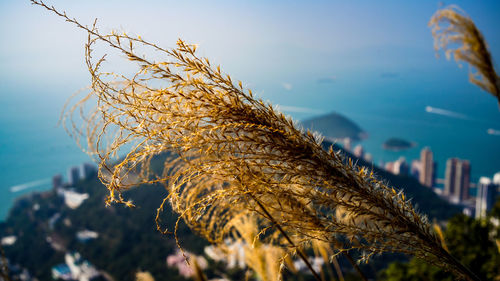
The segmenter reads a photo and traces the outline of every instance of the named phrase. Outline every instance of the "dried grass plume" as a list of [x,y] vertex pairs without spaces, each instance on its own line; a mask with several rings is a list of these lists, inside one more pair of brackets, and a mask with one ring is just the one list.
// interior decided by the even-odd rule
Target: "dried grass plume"
[[452,5],[437,11],[432,17],[429,23],[435,41],[434,45],[436,50],[443,49],[448,59],[452,56],[458,62],[462,61],[468,63],[471,68],[469,76],[470,81],[474,84],[493,95],[498,101],[500,107],[500,79],[495,70],[494,63],[486,42],[483,36],[471,18],[462,10],[456,6]]
[[[399,252],[414,255],[451,271],[459,278],[478,280],[475,276],[452,257],[441,245],[441,241],[424,215],[418,213],[405,195],[377,178],[372,172],[354,163],[332,148],[325,150],[322,146],[322,139],[312,132],[303,130],[291,119],[276,111],[273,106],[255,97],[250,89],[246,89],[241,81],[235,80],[205,58],[196,55],[197,46],[178,40],[175,49],[163,48],[140,37],[116,32],[101,34],[95,25],[88,27],[38,0],[30,0],[35,4],[42,6],[88,32],[88,39],[85,49],[85,58],[92,80],[90,92],[68,110],[69,114],[79,113],[85,122],[81,128],[76,121],[68,125],[75,135],[86,141],[87,150],[100,161],[99,176],[110,192],[107,203],[123,203],[133,207],[132,202],[124,197],[123,192],[137,184],[137,180],[130,181],[130,177],[138,178],[139,183],[163,183],[169,194],[158,209],[157,222],[161,230],[160,214],[166,203],[170,205],[190,227],[213,243],[222,243],[238,229],[242,217],[256,218],[261,242],[278,246],[304,258],[302,250],[317,240],[331,245],[335,255],[356,249],[363,253],[361,260],[367,262],[372,255],[385,252]],[[128,75],[102,70],[106,57],[95,58],[93,49],[97,42],[104,42],[139,67],[135,74]],[[151,174],[150,164],[153,156],[168,153],[162,174]],[[127,155],[114,165],[113,156],[125,151]],[[146,55],[135,53],[139,47]],[[89,102],[94,105],[88,110]]]

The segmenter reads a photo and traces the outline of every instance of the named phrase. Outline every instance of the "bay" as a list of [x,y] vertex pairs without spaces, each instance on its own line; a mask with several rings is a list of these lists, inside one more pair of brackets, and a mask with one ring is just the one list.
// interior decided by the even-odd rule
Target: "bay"
[[[364,83],[356,84],[358,77],[341,77],[333,83],[316,83],[315,76],[293,79],[293,88],[282,89],[281,83],[254,82],[254,87],[263,99],[283,106],[283,111],[296,119],[303,120],[322,113],[338,112],[351,119],[367,132],[369,137],[360,143],[373,157],[375,163],[393,161],[402,156],[409,161],[419,158],[420,150],[428,145],[433,152],[438,166],[438,178],[443,178],[446,160],[452,156],[471,160],[471,179],[474,183],[482,176],[491,177],[500,170],[500,136],[488,133],[489,129],[500,130],[500,112],[495,99],[462,79],[453,81],[425,79],[432,74],[407,78],[404,74],[390,79],[382,78],[375,73],[362,73]],[[76,87],[50,87],[33,89],[28,85],[4,84],[0,85],[0,220],[4,220],[15,198],[31,192],[51,189],[51,176],[59,173],[65,176],[68,168],[91,160],[75,143],[58,123],[64,103]],[[383,142],[392,136],[418,143],[416,147],[405,151],[387,151],[382,148]],[[430,107],[455,112],[451,116],[425,111]]]

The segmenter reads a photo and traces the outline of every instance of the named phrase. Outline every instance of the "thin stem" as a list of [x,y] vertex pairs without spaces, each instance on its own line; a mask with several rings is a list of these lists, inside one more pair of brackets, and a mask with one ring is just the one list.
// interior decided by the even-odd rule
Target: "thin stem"
[[368,281],[367,277],[365,276],[357,264],[354,260],[347,252],[343,252],[344,255],[348,260],[360,276],[364,281]]
[[[251,194],[250,195],[255,202],[256,202],[266,215],[270,221],[274,224],[287,240],[293,247],[296,247],[292,240],[291,240],[282,228],[265,208],[261,202]],[[363,281],[368,281],[367,277],[366,277],[352,257],[350,256],[348,252],[342,251],[342,253],[347,259],[352,266],[359,275]],[[299,249],[298,251],[299,254],[313,274],[319,280],[319,276],[314,270],[307,259],[303,256],[303,254]]]
[[336,271],[338,277],[340,281],[345,281],[339,264],[335,256],[333,259],[333,264]]
[[314,269],[307,258],[307,257],[295,244],[280,225],[277,222],[267,210],[260,201],[251,194],[250,195],[254,201],[255,201],[265,214],[266,216],[276,227],[285,238],[291,246],[298,250],[297,251],[297,252],[300,257],[304,262],[313,275],[317,281],[322,281],[322,280],[318,274]]

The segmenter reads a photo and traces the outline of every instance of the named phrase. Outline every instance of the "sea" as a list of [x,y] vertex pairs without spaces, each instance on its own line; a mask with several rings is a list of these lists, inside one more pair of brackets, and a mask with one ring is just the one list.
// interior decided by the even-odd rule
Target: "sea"
[[[317,80],[313,77],[292,80],[290,84],[262,82],[252,84],[263,99],[280,105],[283,112],[299,120],[334,111],[342,114],[354,121],[368,134],[368,138],[360,142],[366,152],[372,155],[374,163],[393,161],[404,156],[408,162],[419,157],[422,147],[428,147],[433,151],[438,170],[437,178],[443,178],[447,158],[454,157],[470,160],[471,166],[471,180],[476,183],[481,176],[491,177],[500,170],[500,110],[495,98],[467,82],[445,81],[438,83],[431,79],[408,79],[403,75],[365,74],[363,86],[357,85],[358,78],[328,79]],[[29,85],[19,85],[2,83],[0,90],[0,221],[5,219],[15,199],[30,193],[51,189],[51,177],[60,173],[66,178],[67,169],[93,160],[82,151],[59,123],[62,109],[67,99],[76,88],[51,87],[31,89]],[[416,143],[416,147],[403,151],[389,151],[382,148],[383,142],[392,136]]]

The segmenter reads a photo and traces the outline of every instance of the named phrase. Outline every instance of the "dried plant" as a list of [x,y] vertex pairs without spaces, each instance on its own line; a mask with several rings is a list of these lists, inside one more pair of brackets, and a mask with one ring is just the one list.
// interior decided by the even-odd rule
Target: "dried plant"
[[483,36],[470,17],[466,13],[456,6],[453,5],[437,11],[432,17],[428,25],[432,27],[432,32],[435,42],[435,50],[444,49],[448,60],[452,55],[457,62],[462,61],[468,63],[470,67],[476,70],[470,72],[469,77],[470,81],[484,90],[490,93],[497,98],[500,106],[500,78],[495,71],[493,61],[486,42]]
[[261,243],[259,237],[264,234],[259,231],[259,224],[255,216],[240,216],[239,218],[235,218],[233,225],[234,227],[233,236],[236,240],[236,242],[242,244],[245,258],[245,262],[258,276],[261,281],[277,281],[282,280],[282,271],[287,263],[289,268],[293,268],[293,264],[283,248],[275,245],[274,243]]
[[144,271],[138,271],[140,272],[136,272],[135,279],[135,281],[155,281],[155,279],[153,277],[150,272]]
[[[389,186],[364,167],[359,167],[334,149],[324,150],[319,135],[301,129],[290,119],[256,97],[238,81],[223,73],[219,67],[196,55],[196,47],[179,40],[175,49],[162,48],[139,37],[116,33],[100,34],[95,25],[88,27],[38,0],[30,0],[35,4],[40,5],[87,31],[86,61],[92,80],[90,93],[72,107],[68,112],[80,111],[85,121],[83,129],[74,124],[74,134],[87,140],[88,150],[100,159],[100,178],[110,191],[107,203],[119,202],[133,207],[132,201],[124,199],[123,192],[138,182],[130,183],[129,176],[139,174],[140,183],[163,183],[170,193],[158,209],[157,222],[160,230],[160,214],[167,201],[188,225],[213,243],[223,243],[224,239],[232,234],[242,216],[257,217],[260,230],[267,231],[260,239],[265,242],[286,247],[287,251],[298,255],[308,263],[301,249],[310,246],[313,241],[321,241],[333,246],[335,255],[357,249],[363,253],[361,260],[368,261],[372,255],[385,252],[399,252],[414,255],[453,272],[458,277],[475,281],[477,277],[452,257],[442,246],[426,217],[418,213],[403,193]],[[138,72],[131,76],[106,72],[101,70],[105,58],[93,59],[93,46],[98,41],[103,42],[120,52],[139,66]],[[162,175],[150,175],[151,157],[169,151]],[[148,57],[136,54],[135,47],[152,50],[164,56],[161,61],[154,61]],[[124,149],[129,153],[118,164],[112,165],[111,157]],[[84,105],[95,98],[97,106],[86,115]],[[320,279],[309,264],[312,273]]]
[[[335,269],[339,281],[344,281],[344,277],[341,269],[336,257],[335,258],[334,252],[332,246],[328,243],[321,241],[317,240],[313,240],[311,244],[312,244],[312,248],[316,257],[322,257],[325,264],[327,264],[332,263]],[[330,268],[331,267],[326,267],[327,271],[328,271],[329,275],[333,277],[334,275]],[[326,279],[322,277],[322,281]]]

